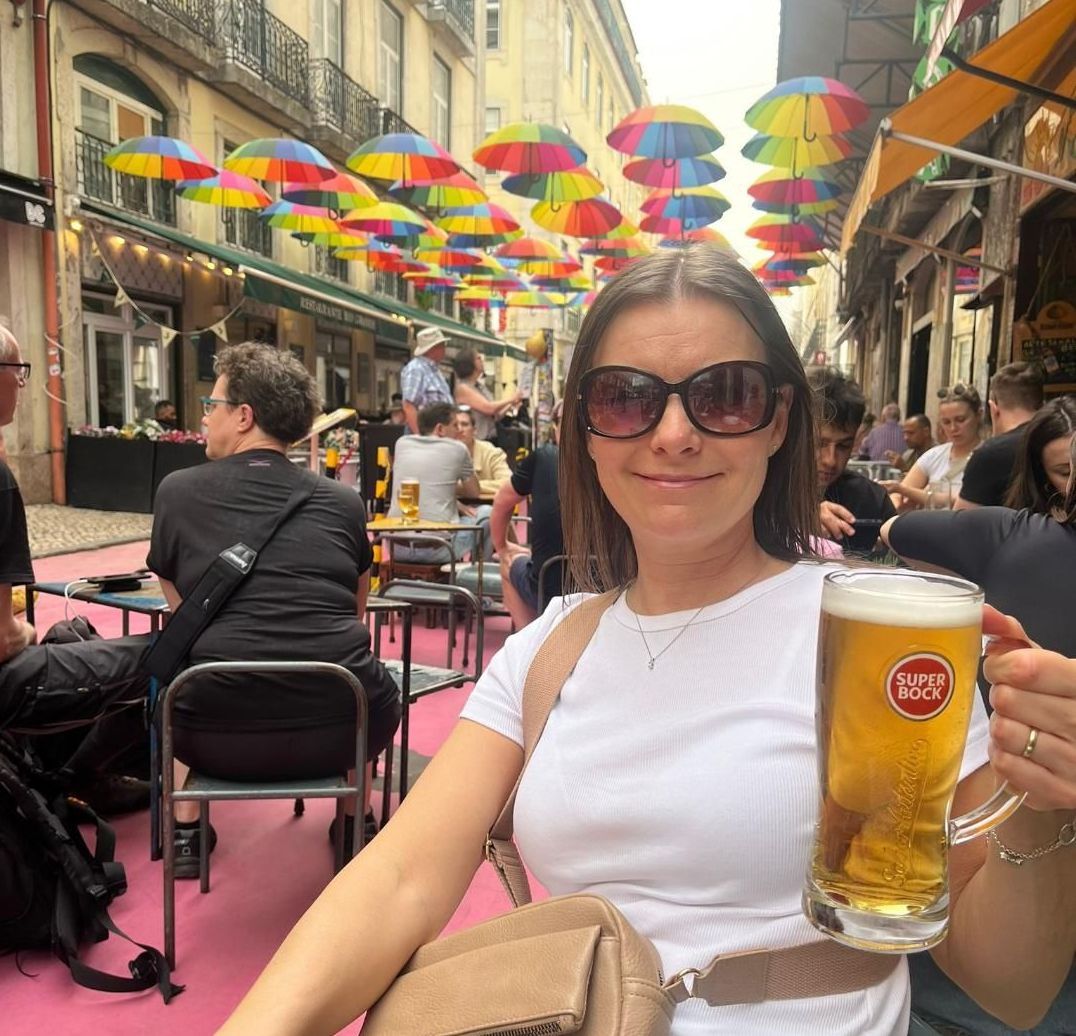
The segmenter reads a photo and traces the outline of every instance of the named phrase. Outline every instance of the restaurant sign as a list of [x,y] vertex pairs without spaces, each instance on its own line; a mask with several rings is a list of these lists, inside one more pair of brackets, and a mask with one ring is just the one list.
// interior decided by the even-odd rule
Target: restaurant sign
[[1014,323],[1014,353],[1026,361],[1038,361],[1043,366],[1047,391],[1055,393],[1076,391],[1076,307],[1065,301],[1055,301],[1045,305],[1034,320],[1023,318]]

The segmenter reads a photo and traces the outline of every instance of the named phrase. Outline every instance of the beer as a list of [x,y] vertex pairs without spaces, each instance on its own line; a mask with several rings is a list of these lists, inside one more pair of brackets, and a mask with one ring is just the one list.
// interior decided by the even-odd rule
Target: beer
[[400,483],[398,494],[398,500],[403,521],[409,523],[417,523],[419,518],[420,482],[416,479],[403,479]]
[[822,802],[803,908],[812,922],[841,941],[872,950],[925,948],[945,936],[948,908],[947,855],[950,842],[949,810],[959,775],[973,702],[981,641],[982,593],[975,585],[951,578],[900,571],[849,570],[827,576],[823,591],[818,665],[819,681],[816,717]]

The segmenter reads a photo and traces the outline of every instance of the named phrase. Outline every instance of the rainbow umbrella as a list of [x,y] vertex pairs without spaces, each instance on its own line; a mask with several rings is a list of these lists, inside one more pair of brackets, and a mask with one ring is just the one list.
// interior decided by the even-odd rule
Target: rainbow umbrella
[[574,304],[584,307],[588,307],[594,303],[600,289],[589,291],[577,297]]
[[341,226],[374,236],[383,240],[399,244],[406,244],[413,241],[426,231],[426,220],[408,208],[398,203],[388,202],[381,202],[374,206],[353,211],[340,220]]
[[584,273],[576,273],[572,275],[557,277],[543,277],[535,275],[531,279],[532,286],[537,289],[548,292],[571,293],[589,290],[593,288],[593,280]]
[[470,287],[482,287],[503,292],[526,289],[526,284],[522,278],[506,270],[483,270],[471,272],[463,275],[464,282]]
[[744,119],[752,128],[776,137],[791,138],[797,137],[809,142],[821,137],[846,133],[862,124],[869,117],[869,107],[856,91],[837,80],[819,76],[807,76],[792,79],[779,83],[749,108]]
[[498,259],[520,261],[546,259],[561,259],[564,253],[550,242],[537,238],[526,236],[501,245],[495,250],[494,254]]
[[523,236],[524,232],[522,228],[497,234],[450,234],[448,243],[453,247],[469,250],[488,248],[501,243],[512,241]]
[[804,275],[794,279],[788,280],[783,279],[779,280],[775,280],[770,277],[761,277],[759,278],[763,284],[768,290],[775,289],[787,289],[812,285],[816,283],[811,277]]
[[379,199],[375,192],[361,180],[343,173],[339,173],[331,177],[313,184],[301,183],[290,183],[285,185],[281,195],[283,199],[297,204],[327,209],[336,214],[372,206],[378,203]]
[[826,247],[825,234],[822,224],[810,217],[798,222],[793,222],[787,217],[771,215],[761,217],[749,226],[746,231],[747,235],[763,242],[772,249],[784,251],[790,250],[785,246],[796,245],[802,250],[817,251]]
[[676,247],[681,248],[690,246],[696,243],[705,243],[730,252],[736,252],[725,236],[712,227],[706,226],[685,232],[682,236],[672,236],[663,238],[659,243],[660,248]]
[[712,222],[720,218],[731,206],[726,197],[715,189],[709,186],[683,188],[675,193],[667,189],[659,189],[651,193],[642,204],[641,210],[649,216],[685,221],[702,220],[704,224]]
[[484,309],[499,308],[504,306],[504,300],[490,289],[479,287],[468,287],[457,292],[455,299],[460,305],[473,309]]
[[401,188],[453,176],[461,171],[458,163],[443,147],[423,135],[415,133],[393,133],[372,138],[361,145],[347,158],[347,167],[359,175],[378,180],[398,181]]
[[515,122],[502,127],[486,137],[473,154],[474,160],[487,169],[530,175],[570,170],[586,164],[586,153],[567,133],[545,123]]
[[403,254],[398,247],[387,242],[382,242],[372,238],[365,247],[348,247],[337,249],[334,253],[334,257],[341,260],[356,262],[360,261],[365,262],[368,270],[379,270],[387,272],[394,272],[396,264],[403,260]]
[[214,177],[219,171],[201,152],[179,139],[166,136],[151,135],[128,138],[111,148],[104,156],[104,163],[117,172],[151,179],[180,181],[201,180]]
[[810,269],[824,265],[827,261],[820,252],[809,252],[800,254],[784,252],[776,252],[766,262],[767,267],[776,272],[792,271],[798,274],[804,273]]
[[365,248],[368,244],[368,239],[360,234],[340,230],[331,232],[306,233],[297,232],[290,235],[308,245],[312,244],[334,249],[345,248]]
[[558,296],[551,293],[529,290],[507,292],[504,303],[511,308],[524,308],[547,309],[564,304],[563,296]]
[[416,259],[429,264],[439,266],[447,272],[457,273],[464,272],[481,264],[481,259],[473,252],[463,249],[457,249],[447,245],[429,246],[424,247],[420,245],[414,248],[413,253]]
[[600,271],[605,272],[618,272],[639,261],[639,257],[626,257],[602,256],[595,259],[595,268]]
[[810,141],[794,137],[780,137],[756,134],[741,148],[741,153],[748,159],[769,165],[795,170],[808,167],[831,165],[848,157],[853,151],[852,145],[843,137],[820,137]]
[[588,255],[627,258],[638,257],[649,253],[649,248],[636,237],[618,239],[608,238],[589,239],[583,243],[579,250],[580,254]]
[[448,273],[435,265],[423,264],[425,269],[421,271],[408,271],[403,274],[404,279],[411,281],[418,290],[449,289],[462,288],[464,283],[460,278]]
[[469,206],[454,207],[445,211],[435,224],[450,235],[459,235],[493,237],[519,229],[519,223],[509,212],[500,206],[487,202]]
[[785,205],[755,200],[752,204],[752,208],[759,211],[771,213],[786,213],[795,216],[807,216],[820,215],[837,210],[840,204],[835,198],[823,201],[789,205]]
[[517,270],[522,274],[545,278],[559,278],[568,277],[583,270],[582,264],[568,256],[562,259],[525,260],[518,263]]
[[297,184],[319,183],[336,175],[336,171],[327,158],[315,148],[301,141],[289,138],[259,138],[247,142],[239,146],[226,157],[223,164],[226,169],[258,180]]
[[176,190],[179,195],[187,200],[224,207],[239,208],[263,208],[271,204],[272,199],[266,191],[252,179],[223,169],[215,175],[204,179],[183,180],[176,183]]
[[648,158],[636,159],[624,165],[622,172],[628,180],[648,187],[675,190],[682,188],[701,186],[718,181],[726,175],[725,170],[716,159],[709,156],[689,156],[669,161]]
[[670,163],[677,159],[704,155],[721,146],[725,139],[714,125],[698,111],[687,106],[667,104],[642,107],[628,114],[607,136],[608,143],[614,149],[630,155],[658,159]]
[[535,223],[548,230],[568,236],[590,238],[601,236],[616,227],[622,220],[621,212],[604,197],[596,197],[582,201],[565,203],[555,208],[546,202],[539,202],[531,209],[531,216]]
[[639,225],[644,232],[659,234],[665,237],[683,237],[692,230],[697,230],[714,221],[717,217],[709,218],[702,216],[679,219],[654,215],[646,215]]
[[435,180],[415,182],[405,187],[403,180],[398,180],[387,189],[404,204],[437,210],[473,205],[488,201],[488,197],[468,173],[461,171],[451,176]]
[[417,249],[425,249],[445,247],[448,237],[447,233],[436,226],[429,220],[425,218],[423,231],[417,238],[410,242],[410,247],[413,251]]
[[534,175],[522,174],[505,177],[501,183],[502,188],[512,194],[545,202],[555,207],[566,202],[582,201],[600,195],[604,188],[602,182],[585,168]]
[[640,227],[622,215],[620,223],[604,234],[595,234],[594,238],[609,239],[635,238],[640,232]]
[[823,168],[809,167],[794,175],[785,169],[775,168],[758,177],[748,189],[748,194],[758,201],[788,207],[836,199],[843,193],[843,188],[837,181],[827,178],[827,170]]
[[274,203],[262,211],[261,215],[271,227],[293,231],[304,234],[327,233],[337,233],[341,230],[338,222],[331,217],[327,209],[295,204],[291,202],[282,200]]

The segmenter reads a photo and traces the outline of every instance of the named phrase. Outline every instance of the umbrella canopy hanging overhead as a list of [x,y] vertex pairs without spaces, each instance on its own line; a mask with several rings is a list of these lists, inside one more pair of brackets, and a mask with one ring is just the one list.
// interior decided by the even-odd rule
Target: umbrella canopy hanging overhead
[[736,251],[724,235],[712,227],[707,226],[684,232],[682,236],[674,236],[664,237],[659,243],[659,247],[687,247],[696,243],[706,243],[718,248],[735,253]]
[[336,249],[345,248],[364,248],[368,246],[370,240],[363,235],[341,229],[334,232],[326,232],[312,233],[294,232],[291,236],[308,245],[319,245],[323,247]]
[[258,180],[297,184],[319,183],[336,175],[336,170],[325,156],[315,148],[301,141],[289,138],[258,138],[240,145],[225,158],[223,164],[226,169]]
[[806,76],[792,79],[779,83],[756,102],[746,113],[745,120],[752,128],[773,136],[789,138],[796,137],[809,141],[822,137],[846,133],[862,124],[869,117],[869,107],[856,91],[837,80],[819,76]]
[[579,250],[582,255],[606,256],[626,258],[637,257],[647,254],[650,250],[639,238],[607,238],[587,239],[581,246]]
[[454,175],[461,171],[459,164],[441,145],[418,133],[391,133],[372,138],[361,145],[349,156],[346,164],[351,171],[374,180],[400,181],[401,187],[406,188],[416,183],[425,183]]
[[410,246],[413,251],[420,248],[427,249],[445,247],[448,237],[447,233],[435,225],[428,219],[424,219],[424,229],[419,236],[410,242]]
[[388,269],[403,260],[403,253],[399,248],[391,243],[370,239],[365,247],[355,247],[351,246],[337,249],[334,253],[335,258],[347,261],[364,261],[369,269]]
[[435,180],[414,182],[406,187],[401,179],[393,183],[388,189],[395,197],[405,204],[429,209],[440,210],[456,207],[468,206],[488,201],[488,197],[470,175],[462,171],[451,176]]
[[112,147],[105,155],[103,161],[110,168],[120,173],[152,179],[181,181],[192,180],[202,180],[213,177],[218,173],[217,167],[202,153],[180,139],[156,135],[129,138]]
[[843,188],[836,180],[829,178],[829,170],[821,167],[809,167],[793,175],[786,169],[778,168],[770,170],[758,177],[748,189],[748,194],[757,201],[787,206],[807,204],[836,199],[843,193]]
[[636,238],[642,228],[621,214],[621,222],[612,228],[607,233],[592,235],[596,238],[609,239]]
[[644,213],[664,219],[676,219],[684,221],[701,220],[705,223],[710,223],[720,218],[732,206],[727,198],[714,188],[707,186],[684,188],[675,193],[665,189],[659,189],[651,193],[642,204],[641,208]]
[[327,209],[301,205],[282,200],[274,203],[262,211],[261,215],[271,227],[293,231],[304,234],[325,233],[335,233],[340,231],[340,226]]
[[527,288],[526,282],[521,278],[507,271],[495,272],[490,271],[485,273],[476,272],[465,274],[462,279],[470,287],[480,287],[499,292],[521,291]]
[[534,288],[542,291],[568,293],[590,290],[593,286],[593,280],[584,273],[578,272],[568,276],[540,276],[536,275],[531,278],[531,283]]
[[522,174],[505,177],[501,183],[504,190],[516,195],[545,202],[555,206],[568,202],[581,201],[600,195],[604,188],[602,182],[588,170],[580,168],[567,171],[534,175]]
[[281,193],[282,199],[297,204],[325,208],[338,215],[356,209],[370,207],[378,203],[379,199],[375,192],[366,184],[360,180],[345,173],[339,173],[327,179],[313,184],[303,183],[287,183]]
[[818,251],[826,247],[824,227],[820,223],[809,217],[799,222],[793,222],[785,217],[769,215],[759,218],[747,228],[746,235],[764,242],[770,247],[778,250],[787,251],[789,245],[797,245],[802,250]]
[[516,268],[522,274],[538,277],[549,278],[559,278],[568,277],[583,270],[582,264],[569,257],[561,259],[549,259],[521,261]]
[[186,200],[223,207],[256,209],[266,207],[272,203],[272,197],[253,179],[223,169],[215,175],[204,179],[182,180],[176,184],[176,192]]
[[682,188],[701,186],[718,181],[726,175],[725,169],[711,156],[690,156],[669,161],[649,158],[637,159],[627,163],[621,171],[628,180],[648,187],[675,190]]
[[811,277],[804,275],[789,280],[783,279],[775,280],[768,277],[760,277],[760,279],[767,290],[776,289],[787,289],[808,286],[816,283]]
[[464,282],[458,277],[448,273],[435,265],[423,264],[427,267],[422,271],[408,271],[403,274],[404,279],[413,283],[417,290],[439,290],[463,288]]
[[625,116],[607,136],[607,143],[616,150],[629,155],[659,159],[668,162],[687,157],[700,156],[711,152],[723,144],[724,138],[715,126],[701,113],[687,106],[667,104],[639,108]]
[[595,259],[595,268],[605,273],[614,272],[618,272],[626,268],[639,261],[639,257],[624,257],[602,256]]
[[828,166],[846,158],[852,153],[853,147],[844,137],[822,137],[809,141],[794,137],[790,138],[756,134],[744,145],[741,152],[746,158],[763,164],[795,170],[813,166]]
[[455,300],[462,306],[473,309],[484,309],[499,308],[504,306],[504,299],[490,289],[481,287],[466,287],[455,294]]
[[586,164],[586,153],[568,134],[553,126],[544,123],[516,122],[502,127],[486,137],[473,154],[474,160],[487,169],[534,176],[539,174],[570,170]]
[[522,261],[532,259],[558,259],[563,257],[564,253],[553,244],[545,240],[528,236],[524,236],[508,243],[503,244],[496,249],[494,254],[498,259]]
[[519,223],[507,210],[495,204],[487,202],[475,205],[450,208],[437,219],[436,225],[450,235],[466,235],[472,237],[499,238],[501,234],[510,233],[519,229]]
[[755,200],[752,204],[752,208],[758,211],[769,213],[784,213],[796,216],[806,216],[823,215],[829,212],[836,211],[839,207],[839,203],[835,198],[830,200],[794,205],[789,205],[770,203]]
[[556,208],[544,202],[537,203],[531,210],[532,219],[540,226],[556,233],[568,236],[592,238],[604,235],[618,225],[622,219],[620,211],[604,197],[596,197],[582,201],[565,203]]
[[472,251],[454,248],[443,244],[434,247],[418,245],[413,252],[414,256],[419,261],[438,266],[447,272],[456,273],[465,272],[480,265],[481,261],[480,257]]
[[775,252],[769,259],[765,261],[768,268],[776,272],[785,272],[790,271],[800,275],[810,269],[824,265],[826,261],[825,257],[819,252],[807,252],[800,254],[785,252]]
[[715,221],[716,217],[691,217],[683,219],[678,219],[653,215],[646,215],[640,225],[644,232],[660,234],[665,237],[683,237],[691,231],[699,229],[708,224]]
[[531,290],[509,291],[505,297],[505,304],[511,308],[523,308],[548,309],[565,304],[566,300],[561,296],[550,293]]
[[426,220],[405,206],[391,202],[381,202],[376,205],[363,209],[356,210],[346,215],[340,222],[343,227],[374,236],[383,240],[399,244],[406,244],[418,238],[426,230]]

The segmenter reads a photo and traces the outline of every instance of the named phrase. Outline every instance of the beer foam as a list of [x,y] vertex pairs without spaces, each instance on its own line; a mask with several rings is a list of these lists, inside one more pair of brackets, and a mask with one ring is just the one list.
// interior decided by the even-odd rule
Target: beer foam
[[883,575],[857,574],[855,579],[844,583],[826,580],[823,587],[822,610],[831,615],[849,620],[882,625],[923,628],[963,627],[980,624],[982,616],[982,598],[968,596],[967,589],[913,574],[897,579]]

